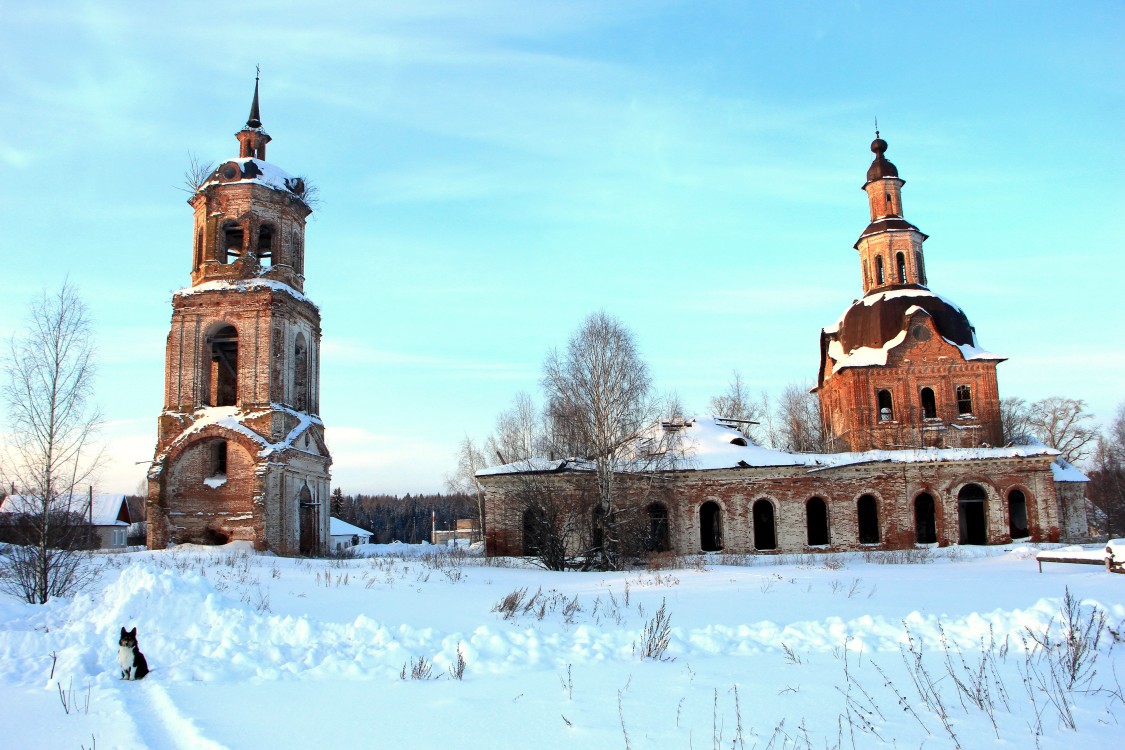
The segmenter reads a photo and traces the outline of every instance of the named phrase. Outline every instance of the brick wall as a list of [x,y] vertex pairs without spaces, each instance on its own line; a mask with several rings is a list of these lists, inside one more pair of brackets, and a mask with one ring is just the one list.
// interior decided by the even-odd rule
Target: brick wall
[[[667,506],[672,550],[691,554],[701,550],[700,508],[709,501],[720,507],[725,552],[809,552],[806,502],[816,496],[827,503],[829,544],[816,550],[867,549],[859,540],[858,498],[870,494],[877,507],[879,543],[872,548],[895,549],[913,547],[916,541],[915,499],[924,492],[934,497],[937,543],[942,546],[959,543],[961,532],[958,495],[965,486],[973,483],[984,490],[985,538],[990,545],[1010,542],[1008,493],[1017,488],[1025,495],[1029,530],[1033,541],[1058,541],[1060,534],[1056,488],[1050,469],[1050,456],[911,463],[874,462],[809,472],[806,468],[758,468],[668,473],[651,478],[619,477],[620,507],[633,509],[638,518],[646,506],[657,501]],[[527,480],[522,474],[480,477],[485,489],[486,538],[489,554],[520,554],[523,549],[522,507],[519,502],[520,483]],[[564,511],[585,519],[594,509],[593,478],[586,473],[540,474],[535,480],[547,483]],[[756,549],[753,506],[760,501],[772,505],[774,550]]]

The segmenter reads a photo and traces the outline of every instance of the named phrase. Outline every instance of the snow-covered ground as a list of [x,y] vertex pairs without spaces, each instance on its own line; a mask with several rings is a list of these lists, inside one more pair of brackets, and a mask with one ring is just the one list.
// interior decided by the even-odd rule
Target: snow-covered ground
[[[0,745],[16,748],[288,748],[331,747],[584,749],[589,748],[1034,748],[1117,747],[1125,736],[1125,646],[1107,629],[1075,686],[1033,640],[1062,641],[1060,614],[1067,589],[1080,603],[1081,620],[1098,610],[1116,634],[1125,619],[1125,578],[1092,566],[1050,565],[1038,574],[1034,547],[934,549],[923,563],[900,554],[687,559],[680,567],[612,574],[544,572],[510,560],[458,559],[426,547],[360,547],[373,558],[308,561],[256,555],[241,546],[101,555],[102,571],[93,589],[40,607],[0,599]],[[121,626],[135,627],[153,673],[140,682],[119,681],[116,640]],[[659,642],[661,608],[670,622],[666,652],[643,659],[647,632]],[[459,652],[464,660],[462,680],[454,678]],[[498,611],[505,597],[519,608]],[[1067,648],[1055,647],[1057,665]]]

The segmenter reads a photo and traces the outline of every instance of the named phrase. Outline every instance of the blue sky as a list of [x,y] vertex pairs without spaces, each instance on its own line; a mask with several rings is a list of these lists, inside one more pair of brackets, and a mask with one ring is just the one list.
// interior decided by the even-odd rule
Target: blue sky
[[214,163],[238,154],[233,133],[246,121],[256,63],[262,66],[262,120],[271,136],[270,161],[319,185],[323,204],[308,227],[306,292],[322,307],[322,411],[335,461],[333,481],[347,492],[440,490],[461,436],[483,437],[520,389],[537,395],[541,363],[593,310],[604,309],[632,328],[660,391],[675,391],[691,411],[702,411],[738,369],[755,390],[775,391],[816,377],[819,332],[861,293],[855,241],[868,220],[863,183],[875,116],[903,178],[905,216],[924,231],[930,286],[966,309],[985,347],[1010,357],[999,369],[1001,394],[1034,399],[1055,394],[1083,398],[1102,420],[1120,403],[1125,353],[1110,336],[1121,325],[1123,124],[1125,6],[1118,2],[829,3],[617,2],[512,2],[232,3],[57,2],[43,5],[0,0],[0,199],[4,228],[0,335],[16,328],[30,298],[70,277],[91,304],[101,361],[98,389],[112,455],[101,489],[133,491],[153,453],[172,292],[190,283],[191,211],[179,186],[191,152]]

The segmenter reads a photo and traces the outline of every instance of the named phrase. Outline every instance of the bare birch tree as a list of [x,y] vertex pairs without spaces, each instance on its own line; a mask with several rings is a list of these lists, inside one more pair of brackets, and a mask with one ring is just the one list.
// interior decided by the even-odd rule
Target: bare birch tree
[[811,392],[809,387],[797,384],[790,384],[783,392],[777,404],[775,446],[786,450],[798,452],[826,452],[831,450],[831,441],[825,431],[821,417],[820,403],[816,394]]
[[84,302],[68,282],[52,295],[45,294],[31,306],[24,331],[12,337],[2,364],[2,395],[8,411],[8,438],[2,457],[6,483],[18,489],[18,500],[10,498],[20,519],[14,526],[24,538],[7,550],[0,587],[32,603],[45,603],[51,596],[65,596],[78,590],[88,579],[84,548],[90,529],[84,522],[85,496],[78,488],[87,483],[102,457],[94,442],[101,417],[90,402],[95,369],[91,327]]
[[1065,460],[1071,463],[1078,463],[1089,454],[1098,436],[1098,430],[1092,423],[1093,415],[1086,411],[1086,405],[1083,400],[1066,398],[1056,396],[1039,400],[1031,405],[1028,417],[1028,421],[1037,437],[1049,447],[1059,450]]
[[763,417],[763,407],[761,403],[754,400],[738,371],[734,371],[725,394],[711,398],[709,405],[714,416],[734,421],[738,430],[751,441],[760,445],[766,441],[759,424]]
[[505,464],[525,461],[538,455],[542,446],[540,420],[539,415],[529,394],[521,391],[515,397],[511,408],[498,414],[494,432],[487,440],[488,451],[498,464]]
[[545,361],[542,382],[551,411],[563,416],[576,444],[584,448],[585,457],[594,463],[598,509],[594,522],[594,534],[600,541],[600,568],[609,569],[619,564],[618,507],[615,492],[615,475],[622,463],[635,453],[636,442],[657,417],[658,410],[651,393],[651,381],[647,365],[638,354],[633,335],[621,322],[603,311],[589,316],[569,341],[565,354],[553,349]]
[[1031,408],[1026,401],[1018,396],[1006,396],[1000,400],[1000,431],[1004,436],[1004,442],[1020,444],[1036,434],[1030,422]]
[[483,536],[485,529],[484,489],[476,476],[477,472],[489,465],[484,455],[467,434],[459,445],[457,457],[457,467],[454,473],[446,478],[446,487],[453,494],[461,493],[474,496],[477,504],[479,527]]

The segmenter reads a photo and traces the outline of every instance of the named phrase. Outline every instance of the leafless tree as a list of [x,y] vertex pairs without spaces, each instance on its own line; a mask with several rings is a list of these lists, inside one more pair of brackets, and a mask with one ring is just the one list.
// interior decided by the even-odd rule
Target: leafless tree
[[67,532],[67,527],[82,526],[85,495],[78,488],[89,481],[102,456],[94,443],[101,417],[90,402],[95,369],[91,327],[83,301],[68,282],[56,294],[45,294],[31,306],[24,331],[12,337],[2,364],[3,377],[2,392],[8,411],[9,441],[3,452],[3,468],[6,481],[19,488],[19,525],[26,537],[3,557],[4,572],[0,587],[32,603],[44,603],[51,597],[71,594],[87,582],[89,571],[83,550],[85,535]]
[[196,154],[189,152],[188,157],[189,161],[184,173],[182,186],[179,189],[192,194],[196,193],[207,181],[210,177],[214,170],[214,166],[212,162],[201,162],[199,158]]
[[1059,450],[1065,460],[1071,463],[1078,463],[1088,455],[1098,436],[1098,429],[1092,424],[1093,416],[1087,411],[1084,400],[1065,398],[1056,396],[1043,399],[1032,404],[1029,410],[1028,421],[1037,437],[1048,446]]
[[736,426],[742,434],[753,442],[760,445],[767,441],[761,428],[751,422],[761,422],[763,418],[763,404],[753,399],[739,372],[734,371],[726,393],[711,399],[709,406],[714,416],[738,421]]
[[1000,400],[1001,427],[1005,443],[1022,443],[1028,436],[1033,436],[1035,432],[1030,420],[1030,407],[1024,399],[1019,397],[1005,397]]
[[446,488],[453,494],[463,493],[475,497],[478,511],[478,519],[482,536],[485,530],[484,490],[476,475],[478,471],[485,468],[489,465],[484,455],[467,434],[459,445],[457,457],[457,467],[454,473],[446,478]]
[[541,453],[542,443],[540,419],[530,395],[521,391],[515,397],[511,408],[502,412],[498,415],[494,432],[487,440],[488,451],[498,464],[506,464],[527,460]]
[[1113,419],[1099,438],[1090,463],[1088,497],[1095,509],[1103,532],[1111,536],[1125,535],[1125,402],[1119,406]]
[[824,452],[832,450],[831,442],[824,429],[818,397],[806,385],[791,384],[786,387],[778,401],[774,421],[776,432],[773,442],[775,447],[797,452]]
[[626,462],[635,458],[638,441],[658,417],[658,409],[651,394],[651,381],[648,368],[637,351],[633,335],[621,322],[603,311],[589,316],[569,341],[566,352],[552,351],[545,362],[542,383],[548,399],[548,413],[554,423],[563,420],[576,446],[584,448],[584,456],[594,464],[598,510],[595,516],[595,534],[600,539],[600,567],[608,569],[619,565],[618,506],[615,491],[615,475]]

